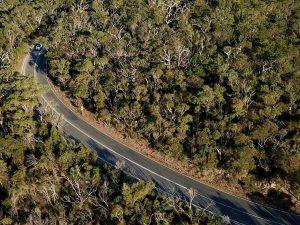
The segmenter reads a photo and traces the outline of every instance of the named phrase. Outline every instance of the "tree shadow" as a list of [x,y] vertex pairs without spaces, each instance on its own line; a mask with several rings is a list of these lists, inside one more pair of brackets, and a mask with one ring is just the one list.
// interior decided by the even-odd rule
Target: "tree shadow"
[[45,54],[45,50],[37,51],[33,49],[31,49],[30,52],[30,56],[29,65],[32,66],[36,65],[36,68],[37,72],[42,73],[46,73],[47,71],[47,62]]
[[[236,202],[234,202],[229,199],[224,198],[223,195],[222,196],[219,192],[217,193],[218,197],[214,196],[210,196],[214,203],[214,205],[211,209],[213,212],[223,216],[228,216],[230,219],[231,224],[242,224],[249,225],[264,224],[268,224],[263,222],[263,220],[259,220],[252,215],[247,211],[245,209],[246,206],[242,206]],[[203,199],[199,198],[195,199],[195,201],[200,201]]]
[[[115,154],[105,148],[93,140],[89,138],[87,141],[88,146],[96,151],[99,157],[102,161],[111,165],[115,166],[117,161],[121,160],[125,160],[125,165],[123,169],[122,169],[125,174],[131,177],[136,180],[141,180],[154,182],[156,191],[169,196],[175,197],[181,200],[189,202],[190,201],[190,197],[187,189],[176,184],[172,182],[166,181],[156,175],[149,172],[129,161],[121,156]],[[193,206],[194,210],[199,209],[204,210],[212,214],[227,215],[237,224],[239,224],[235,222],[235,217],[243,217],[237,221],[248,221],[249,223],[244,224],[260,224],[255,222],[252,217],[246,214],[242,215],[240,211],[247,212],[241,208],[239,208],[239,211],[234,212],[233,208],[237,208],[238,206],[229,201],[221,200],[221,205],[215,201],[220,201],[220,198],[209,198],[201,195],[197,195],[193,201]],[[224,205],[228,205],[231,207],[224,207]],[[214,204],[211,203],[214,202]]]
[[225,198],[223,194],[218,193],[218,197],[214,196],[210,196],[211,199],[213,199],[221,215],[227,215],[233,220],[243,224],[272,224],[276,225],[281,224],[300,224],[300,215],[292,214],[264,205],[262,205],[249,201],[241,201],[242,205],[233,199],[233,200]]
[[[231,220],[231,224],[245,224],[249,225],[262,224],[300,224],[300,216],[291,214],[249,201],[240,199],[227,194],[226,193],[218,192],[212,195],[205,195],[206,190],[202,190],[200,186],[196,188],[198,193],[192,202],[193,202],[194,209],[199,208],[213,214],[224,216],[228,216]],[[166,195],[176,197],[189,203],[190,197],[186,188],[159,176],[160,175],[151,172],[118,154],[108,149],[90,138],[85,138],[84,144],[88,147],[96,151],[101,161],[115,167],[117,162],[121,160],[125,162],[124,167],[122,170],[125,174],[135,180],[153,181],[156,187],[156,191]],[[77,138],[72,137],[74,140],[79,141]],[[143,165],[143,161],[138,163]],[[82,144],[83,141],[80,137],[81,141]]]
[[266,196],[259,192],[252,192],[246,195],[250,198],[249,199],[255,202],[260,202],[265,203],[272,206],[277,207],[284,210],[295,213],[292,209],[295,206],[291,199],[291,196],[283,192],[279,191],[275,189],[271,189]]

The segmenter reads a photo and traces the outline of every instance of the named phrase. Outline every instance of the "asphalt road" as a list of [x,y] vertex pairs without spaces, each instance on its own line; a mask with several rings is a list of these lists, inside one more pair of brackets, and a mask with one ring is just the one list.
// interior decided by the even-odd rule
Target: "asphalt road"
[[[128,174],[138,179],[142,179],[146,181],[151,180],[156,184],[157,189],[179,197],[188,200],[188,189],[192,188],[196,190],[197,194],[193,201],[193,206],[207,209],[207,211],[220,215],[227,215],[230,219],[232,224],[245,224],[249,225],[260,224],[296,224],[300,225],[300,215],[290,213],[255,203],[239,197],[228,194],[201,183],[190,178],[162,165],[118,142],[103,133],[83,120],[64,105],[49,87],[50,91],[43,95],[43,98],[53,111],[61,115],[65,119],[64,129],[68,136],[79,141],[88,147],[96,151],[100,158],[104,161],[113,165],[119,160],[125,161],[124,171]],[[48,86],[48,81],[46,77],[46,59],[44,55],[32,51],[26,56],[21,70],[25,74],[35,74],[36,81],[41,84]]]

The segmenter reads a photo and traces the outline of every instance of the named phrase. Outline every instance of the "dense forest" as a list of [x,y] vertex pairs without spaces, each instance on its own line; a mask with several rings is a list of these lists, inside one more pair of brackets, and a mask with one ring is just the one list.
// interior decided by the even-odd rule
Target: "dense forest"
[[100,164],[96,153],[67,137],[61,130],[62,121],[49,113],[38,97],[46,90],[35,84],[32,76],[26,77],[17,72],[18,64],[27,49],[26,44],[31,42],[34,37],[42,31],[50,20],[55,18],[60,9],[65,10],[65,1],[34,1],[5,0],[0,2],[0,145],[0,224],[101,224],[220,224],[220,218],[215,218],[202,211],[192,209],[189,203],[176,198],[160,195],[154,189],[154,184],[150,182],[135,181],[124,175],[120,169],[114,169],[107,165]]
[[38,90],[32,89],[34,79],[15,76],[9,85],[1,85],[2,90],[9,92],[2,101],[0,110],[5,113],[5,121],[2,125],[0,140],[0,224],[6,225],[11,224],[139,224],[219,224],[220,220],[199,210],[193,211],[188,202],[182,201],[177,197],[164,197],[154,192],[154,183],[135,182],[128,178],[118,169],[113,169],[105,165],[100,167],[96,153],[66,138],[59,128],[59,121],[55,124],[49,122],[51,118],[39,107],[32,107],[37,104],[37,99],[32,97],[38,95]]
[[209,1],[177,0],[84,0],[72,1],[65,1],[58,10],[56,18],[50,17],[53,26],[47,28],[47,35],[44,39],[48,50],[49,74],[54,83],[62,89],[76,106],[83,106],[94,114],[100,120],[112,125],[120,131],[128,134],[135,139],[146,139],[150,145],[162,153],[180,160],[184,159],[200,171],[209,170],[213,177],[214,171],[221,172],[227,182],[240,183],[249,193],[258,189],[252,185],[256,182],[280,182],[288,194],[299,200],[300,194],[300,66],[300,2],[292,0],[213,0]]

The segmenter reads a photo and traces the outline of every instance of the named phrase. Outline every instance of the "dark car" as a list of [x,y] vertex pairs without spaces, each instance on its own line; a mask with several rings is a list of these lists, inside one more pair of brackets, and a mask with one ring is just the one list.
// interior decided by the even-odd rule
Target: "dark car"
[[40,51],[43,47],[42,44],[38,43],[36,44],[35,44],[34,48],[36,51]]

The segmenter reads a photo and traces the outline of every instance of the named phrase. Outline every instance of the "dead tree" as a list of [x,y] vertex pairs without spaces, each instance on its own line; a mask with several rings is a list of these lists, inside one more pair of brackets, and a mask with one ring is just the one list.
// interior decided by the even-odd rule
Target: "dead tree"
[[163,54],[161,55],[160,56],[162,64],[163,62],[165,66],[167,66],[168,69],[171,69],[171,64],[173,57],[171,51],[165,48],[163,50]]
[[230,217],[226,215],[225,215],[223,216],[222,217],[221,224],[226,225],[227,225],[231,224],[230,219]]
[[194,199],[197,195],[197,191],[195,189],[191,188],[188,189],[189,199],[189,206],[190,210],[192,207],[192,203]]
[[180,67],[184,67],[188,64],[190,57],[190,52],[189,48],[184,47],[183,45],[179,45],[176,50],[177,56],[176,54],[177,61],[177,65],[180,69]]
[[66,195],[62,197],[62,201],[70,203],[74,203],[78,204],[79,208],[82,208],[86,203],[91,201],[92,196],[95,195],[96,190],[93,186],[91,182],[83,178],[80,171],[79,167],[76,167],[71,176],[70,178],[68,175],[63,174],[62,177],[66,180],[74,194],[70,195]]
[[6,53],[0,53],[0,69],[2,69],[6,68],[10,66],[11,60],[8,54],[8,52],[4,52]]
[[165,8],[166,14],[164,19],[166,24],[169,25],[176,20],[177,20],[178,16],[183,13],[186,9],[187,8],[185,4],[181,4],[181,2],[177,0],[172,0],[162,3],[162,4]]

